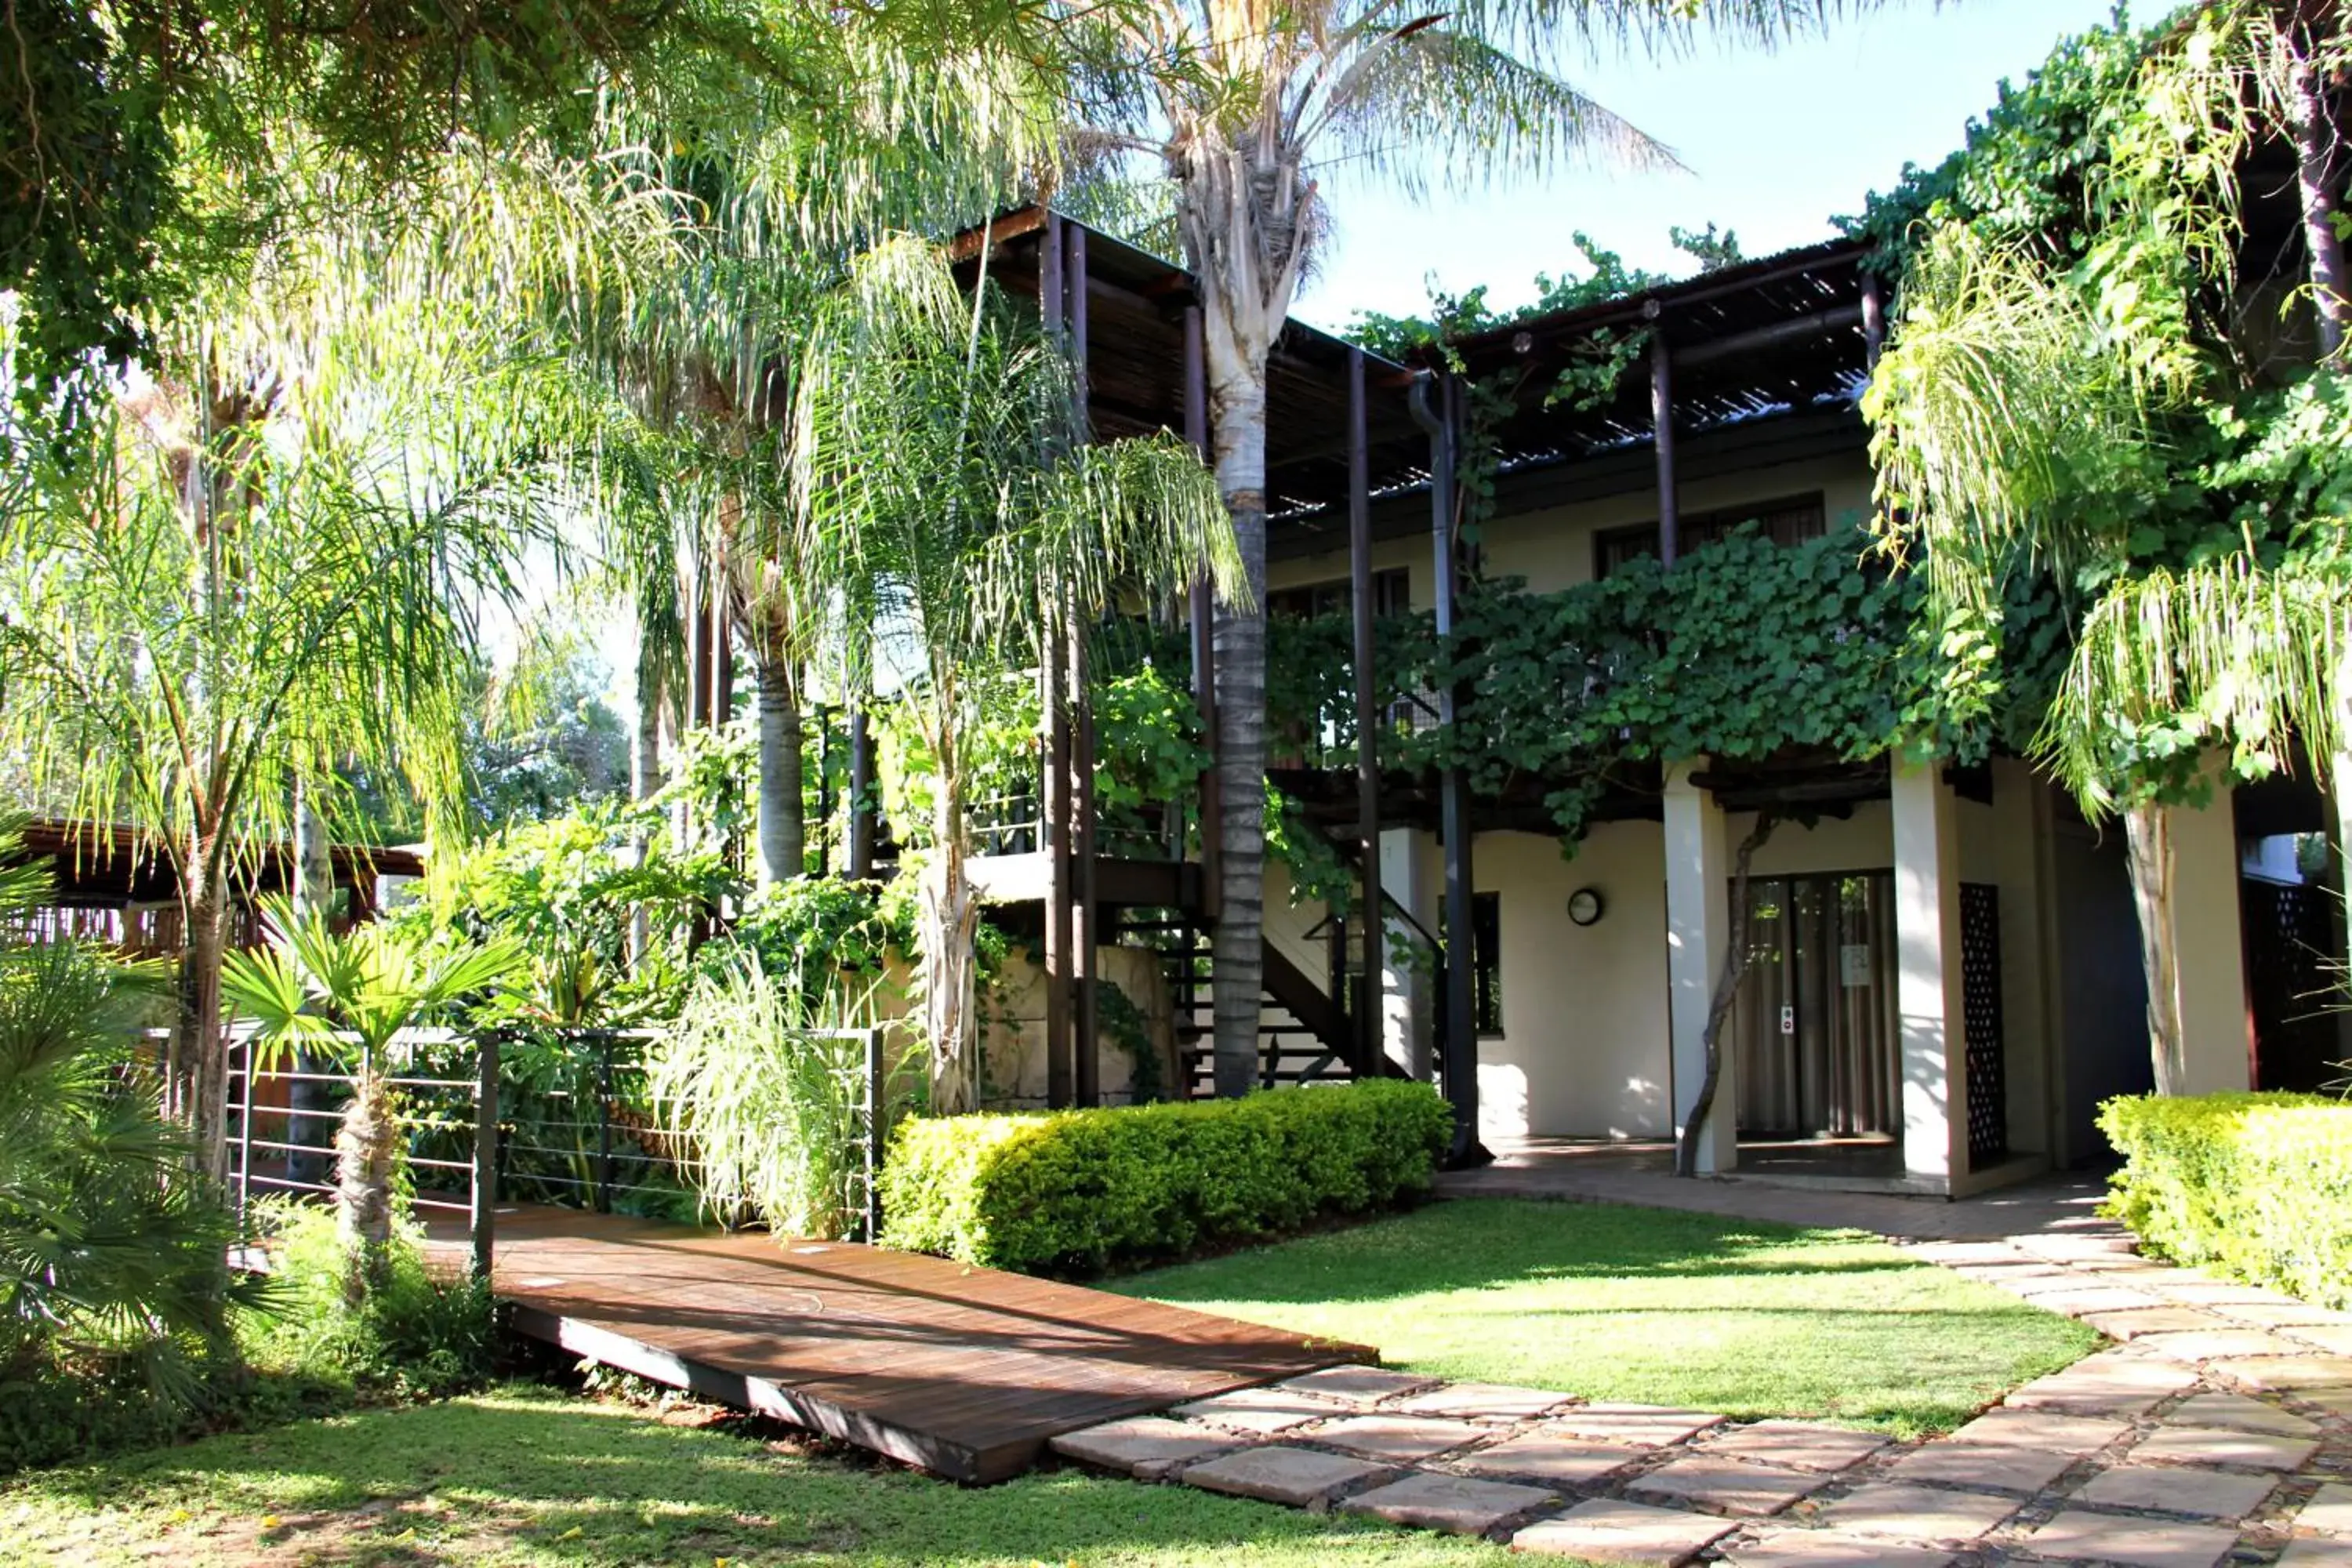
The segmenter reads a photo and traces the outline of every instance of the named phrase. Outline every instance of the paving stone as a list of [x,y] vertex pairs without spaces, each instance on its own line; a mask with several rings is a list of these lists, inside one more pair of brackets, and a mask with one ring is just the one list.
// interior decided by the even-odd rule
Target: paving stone
[[2352,1355],[2352,1327],[2339,1323],[2331,1325],[2296,1325],[2284,1329],[2283,1333],[2298,1342],[2311,1345],[2335,1355]]
[[1947,1439],[1924,1445],[1888,1468],[1887,1479],[1905,1483],[1931,1482],[2031,1494],[2043,1489],[2080,1460],[2077,1454],[2023,1446],[1979,1445]]
[[1724,1422],[1720,1415],[1666,1406],[1602,1402],[1575,1406],[1552,1418],[1546,1426],[1582,1436],[1654,1447],[1673,1444]]
[[1458,1467],[1483,1473],[1533,1477],[1568,1485],[1590,1485],[1648,1458],[1655,1449],[1612,1444],[1537,1430],[1471,1452],[1452,1462]]
[[2038,1234],[2015,1237],[2013,1242],[2021,1251],[2059,1261],[2077,1261],[2105,1257],[2134,1256],[2134,1242],[2129,1234],[2118,1228],[2078,1235]]
[[1570,1402],[1570,1396],[1558,1392],[1491,1384],[1462,1383],[1446,1384],[1399,1403],[1391,1408],[1415,1414],[1454,1416],[1464,1419],[1516,1422],[1540,1416]]
[[1118,1420],[1055,1437],[1050,1446],[1055,1453],[1087,1464],[1144,1479],[1157,1479],[1174,1467],[1189,1464],[1231,1448],[1244,1439],[1206,1427],[1155,1415]]
[[2109,1337],[2128,1342],[2145,1334],[2223,1330],[2231,1326],[2228,1321],[2203,1310],[2189,1306],[2168,1305],[2084,1314],[2082,1321]]
[[2074,1494],[2076,1500],[2120,1508],[2153,1510],[2217,1520],[2239,1521],[2254,1510],[2276,1488],[2275,1477],[2245,1476],[2208,1469],[2126,1464],[2113,1467],[2093,1477]]
[[1435,1418],[1370,1414],[1332,1422],[1314,1432],[1311,1441],[1369,1458],[1401,1464],[1425,1459],[1487,1435],[1487,1429],[1469,1423]]
[[2193,1394],[2174,1408],[2169,1420],[2196,1426],[2222,1427],[2290,1436],[2315,1436],[2321,1430],[2316,1423],[2254,1398],[2234,1393],[2210,1392]]
[[2164,1282],[2160,1288],[2164,1294],[2175,1300],[2213,1306],[2240,1305],[2282,1305],[2289,1300],[2277,1294],[2250,1287],[2193,1275],[2183,1275]]
[[1314,1507],[1341,1488],[1391,1473],[1391,1466],[1282,1444],[1247,1449],[1186,1468],[1180,1477],[1184,1483],[1207,1489],[1297,1507]]
[[2299,1393],[2307,1390],[2352,1385],[2352,1358],[2315,1354],[2307,1356],[2279,1355],[2232,1359],[2214,1363],[2211,1370],[2215,1374],[2263,1391],[2292,1391]]
[[2269,1331],[2252,1328],[2222,1328],[2195,1332],[2164,1332],[2147,1335],[2133,1342],[2136,1350],[2188,1364],[2239,1357],[2254,1357],[2294,1352],[2298,1347]]
[[1738,1527],[1733,1521],[1614,1500],[1596,1500],[1580,1504],[1554,1518],[1535,1523],[1515,1533],[1510,1545],[1517,1551],[1568,1556],[1599,1563],[1655,1565],[1659,1568],[1676,1568]]
[[1397,1524],[1482,1535],[1517,1516],[1557,1503],[1557,1494],[1543,1489],[1442,1474],[1420,1473],[1342,1500],[1341,1511],[1365,1513]]
[[2278,1568],[2352,1568],[2352,1542],[2305,1539],[2293,1542],[2277,1560]]
[[2024,1538],[2023,1544],[2040,1556],[2086,1559],[2134,1568],[2214,1568],[2235,1544],[2234,1531],[2216,1526],[2158,1521],[2112,1515],[2069,1508]]
[[1822,1510],[1821,1522],[1847,1533],[1916,1542],[1968,1542],[1976,1540],[2000,1524],[2021,1506],[2014,1500],[1913,1484],[1874,1481]]
[[2023,1385],[2006,1398],[2010,1405],[2087,1415],[2136,1416],[2165,1399],[2195,1385],[2199,1377],[2194,1368],[2153,1358],[2133,1361],[2107,1353],[2086,1360],[2064,1371]]
[[1797,1473],[1742,1459],[1717,1457],[1707,1452],[1694,1452],[1633,1480],[1626,1489],[1635,1494],[1691,1503],[1747,1517],[1774,1513],[1808,1495],[1827,1482],[1824,1476]]
[[1392,1396],[1419,1394],[1434,1386],[1439,1380],[1388,1369],[1351,1365],[1327,1368],[1288,1380],[1277,1386],[1289,1391],[1315,1395],[1350,1405],[1364,1406]]
[[2293,1436],[2214,1428],[2168,1425],[2134,1447],[2128,1458],[2135,1462],[2161,1460],[2179,1463],[2227,1466],[2276,1471],[2293,1471],[2305,1464],[2318,1448],[2315,1441]]
[[1247,1432],[1272,1435],[1315,1421],[1329,1418],[1337,1413],[1329,1401],[1292,1393],[1276,1386],[1241,1390],[1176,1406],[1172,1414]]
[[1998,1407],[1966,1424],[1951,1435],[1950,1441],[1962,1444],[2023,1447],[2078,1457],[2098,1451],[2131,1431],[2128,1422],[2075,1415],[2031,1408]]
[[2087,1286],[2076,1282],[2053,1281],[2051,1289],[2032,1289],[2046,1282],[2036,1281],[2018,1289],[2036,1307],[2070,1316],[2084,1317],[2094,1313],[2165,1306],[2165,1298],[2146,1290],[2120,1287]]
[[2329,1535],[2352,1538],[2352,1485],[2337,1482],[2329,1482],[2320,1486],[2314,1496],[2294,1518],[2294,1524],[2298,1528],[2314,1530]]
[[1815,1471],[1831,1472],[1844,1469],[1883,1448],[1888,1441],[1884,1436],[1822,1425],[1791,1420],[1766,1420],[1738,1427],[1725,1427],[1710,1435],[1704,1451]]
[[1904,1249],[1913,1258],[1950,1267],[1990,1264],[2022,1264],[2030,1261],[2029,1257],[2005,1242],[1970,1241],[1931,1241],[1913,1245]]
[[2284,1328],[2352,1325],[2352,1316],[2298,1300],[2221,1303],[2212,1310],[2219,1314],[2242,1322],[2261,1326]]
[[1947,1568],[1954,1560],[1951,1552],[1940,1549],[1906,1547],[1827,1531],[1794,1529],[1777,1531],[1752,1542],[1724,1547],[1725,1560],[1739,1568]]

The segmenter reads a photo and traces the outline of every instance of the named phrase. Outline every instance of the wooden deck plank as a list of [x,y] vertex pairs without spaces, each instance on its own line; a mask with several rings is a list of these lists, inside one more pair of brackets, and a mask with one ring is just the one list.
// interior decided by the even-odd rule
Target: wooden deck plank
[[[1026,1469],[1055,1435],[1344,1362],[1376,1360],[1370,1350],[1133,1298],[857,1244],[780,1241],[763,1235],[717,1233],[532,1205],[499,1210],[494,1286],[520,1331],[632,1372],[859,1444],[963,1480],[993,1481]],[[465,1245],[456,1227],[427,1233],[454,1259]]]

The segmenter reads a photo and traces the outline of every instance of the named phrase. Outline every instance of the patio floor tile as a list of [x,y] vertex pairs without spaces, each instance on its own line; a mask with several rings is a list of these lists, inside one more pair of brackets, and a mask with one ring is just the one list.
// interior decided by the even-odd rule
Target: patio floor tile
[[1558,1392],[1491,1384],[1452,1383],[1401,1401],[1391,1408],[1407,1413],[1456,1417],[1461,1419],[1517,1422],[1540,1416],[1570,1402],[1571,1396]]
[[1330,1418],[1339,1413],[1329,1401],[1288,1392],[1279,1387],[1260,1387],[1241,1390],[1176,1406],[1171,1414],[1252,1433],[1270,1434],[1287,1430],[1314,1421]]
[[1369,1415],[1339,1419],[1317,1430],[1310,1438],[1314,1443],[1338,1448],[1370,1458],[1402,1464],[1423,1460],[1488,1435],[1489,1429],[1469,1423],[1426,1417],[1383,1415]]
[[2128,1457],[2135,1462],[2157,1460],[2201,1465],[2218,1465],[2277,1471],[2294,1471],[2308,1461],[2318,1447],[2315,1439],[2190,1426],[2166,1426],[2137,1446]]
[[1575,1406],[1547,1421],[1546,1426],[1586,1437],[1654,1447],[1674,1444],[1725,1421],[1720,1415],[1667,1406],[1601,1402]]
[[1848,1533],[1917,1542],[1968,1542],[1978,1539],[2004,1521],[2020,1505],[2013,1500],[1910,1484],[1878,1482],[1864,1486],[1822,1510],[1821,1522]]
[[1738,1427],[1726,1427],[1709,1435],[1704,1451],[1810,1470],[1830,1472],[1844,1469],[1885,1447],[1889,1440],[1883,1435],[1798,1421],[1772,1419]]
[[1365,1513],[1396,1524],[1482,1535],[1514,1518],[1558,1502],[1558,1495],[1544,1489],[1442,1474],[1418,1473],[1342,1500],[1340,1511]]
[[1389,1369],[1352,1365],[1342,1365],[1327,1368],[1287,1380],[1276,1386],[1289,1391],[1330,1399],[1346,1405],[1365,1405],[1393,1396],[1418,1394],[1434,1386],[1439,1380]]
[[2213,1568],[2228,1554],[2236,1541],[2234,1531],[2216,1526],[2158,1521],[2067,1509],[2025,1537],[2023,1544],[2039,1555],[2062,1559],[2074,1558],[2124,1565],[2127,1568]]
[[2194,1394],[2173,1410],[2170,1419],[2186,1424],[2210,1427],[2217,1426],[2294,1436],[2316,1435],[2320,1428],[2315,1422],[2246,1395],[2223,1392]]
[[1533,1477],[1569,1485],[1589,1485],[1649,1458],[1656,1449],[1610,1444],[1538,1430],[1470,1452],[1453,1461],[1457,1467],[1488,1474]]
[[1656,1568],[1676,1568],[1738,1527],[1735,1521],[1613,1500],[1594,1500],[1519,1531],[1510,1543],[1517,1551],[1569,1556],[1593,1562],[1653,1565]]
[[2321,1485],[2293,1521],[2297,1528],[2315,1530],[2329,1535],[2352,1538],[2352,1484],[2330,1482]]
[[1694,1452],[1632,1481],[1627,1489],[1634,1494],[1686,1502],[1739,1515],[1760,1516],[1779,1511],[1825,1484],[1826,1477],[1805,1474],[1703,1452]]
[[1050,1446],[1055,1453],[1091,1465],[1148,1479],[1165,1475],[1170,1468],[1202,1459],[1249,1440],[1228,1433],[1163,1417],[1145,1416],[1114,1421],[1054,1437]]
[[1902,1483],[1928,1482],[2028,1493],[2042,1490],[2079,1460],[2074,1453],[2013,1445],[1977,1445],[1948,1439],[1924,1445],[1889,1468],[1886,1479]]
[[1948,1568],[1954,1554],[1939,1548],[1913,1548],[1824,1531],[1792,1529],[1774,1531],[1753,1542],[1724,1548],[1725,1559],[1737,1568]]
[[1181,1471],[1182,1482],[1202,1489],[1297,1507],[1313,1507],[1341,1488],[1389,1473],[1391,1466],[1297,1447],[1278,1445],[1248,1449],[1192,1466]]
[[2275,1477],[2242,1475],[2191,1468],[2158,1467],[2126,1464],[2113,1467],[2090,1479],[2074,1495],[2078,1500],[2116,1507],[2158,1510],[2235,1521],[2251,1513],[2276,1489]]

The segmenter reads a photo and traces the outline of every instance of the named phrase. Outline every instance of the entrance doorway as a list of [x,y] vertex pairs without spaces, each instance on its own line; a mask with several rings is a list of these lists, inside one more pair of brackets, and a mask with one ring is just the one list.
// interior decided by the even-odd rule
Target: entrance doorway
[[1903,1117],[1898,1078],[1899,1025],[1892,873],[1875,872],[1750,879],[1748,891],[1751,963],[1736,1001],[1732,1022],[1737,1047],[1738,1131],[1743,1142],[1782,1142],[1836,1141],[1896,1153]]

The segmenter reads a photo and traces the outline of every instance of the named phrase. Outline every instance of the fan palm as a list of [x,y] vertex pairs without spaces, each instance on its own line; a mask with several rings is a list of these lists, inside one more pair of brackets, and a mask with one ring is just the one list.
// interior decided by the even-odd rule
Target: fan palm
[[1322,168],[1345,160],[1416,190],[1429,180],[1486,180],[1502,172],[1539,174],[1573,159],[1606,160],[1643,169],[1671,166],[1670,153],[1567,82],[1555,68],[1574,48],[1613,38],[1670,52],[1707,33],[1766,46],[1832,12],[1864,8],[1834,0],[1490,0],[1435,12],[1384,0],[1147,0],[1107,10],[1090,25],[1106,37],[1097,57],[1114,63],[1092,77],[1098,112],[1089,143],[1160,159],[1174,185],[1177,230],[1201,297],[1215,474],[1240,546],[1251,597],[1222,605],[1214,626],[1218,769],[1223,782],[1221,918],[1214,938],[1215,1081],[1219,1094],[1244,1093],[1254,1078],[1259,1016],[1264,866],[1265,630],[1257,605],[1265,584],[1266,360],[1328,226],[1318,184]]
[[942,255],[919,241],[901,238],[866,255],[817,319],[795,407],[792,461],[798,511],[796,546],[819,643],[842,662],[844,688],[898,702],[931,759],[928,860],[921,873],[919,920],[924,1021],[931,1053],[931,1109],[946,1114],[973,1108],[978,1086],[971,1042],[972,943],[979,909],[968,879],[967,742],[989,676],[1034,663],[1054,628],[1040,606],[1059,604],[1083,626],[1102,615],[1121,584],[1170,593],[1203,567],[1229,603],[1250,605],[1252,590],[1213,480],[1189,448],[1167,437],[1086,445],[1072,367],[982,280],[967,305]]
[[352,1067],[355,1083],[337,1139],[337,1203],[352,1263],[346,1290],[355,1300],[366,1295],[380,1272],[393,1226],[393,1184],[402,1142],[388,1069],[398,1035],[445,1016],[456,1004],[499,984],[522,964],[522,952],[500,939],[478,946],[452,946],[409,931],[366,923],[338,936],[322,919],[297,917],[285,900],[266,904],[273,933],[268,947],[228,955],[222,987],[235,1012],[254,1023],[254,1070],[263,1071],[293,1050]]

